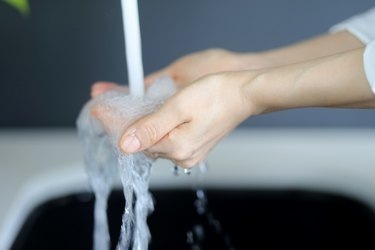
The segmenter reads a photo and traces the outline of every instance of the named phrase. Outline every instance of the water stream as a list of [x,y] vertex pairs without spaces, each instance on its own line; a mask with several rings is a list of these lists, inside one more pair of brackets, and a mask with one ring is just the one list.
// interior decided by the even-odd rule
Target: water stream
[[[110,239],[106,212],[108,197],[117,178],[120,177],[126,202],[122,222],[120,237],[117,246],[118,250],[132,249],[137,250],[147,250],[151,236],[147,224],[147,216],[154,209],[152,199],[149,190],[149,183],[151,172],[152,160],[142,153],[130,155],[123,154],[117,145],[123,131],[136,120],[158,109],[162,103],[173,95],[176,91],[173,82],[170,78],[161,78],[145,92],[143,82],[143,72],[138,7],[137,0],[121,0],[123,17],[126,53],[130,91],[130,94],[121,92],[110,91],[88,102],[81,111],[77,121],[78,133],[83,146],[85,167],[95,196],[94,221],[94,237],[93,244],[95,250],[108,250],[110,246]],[[197,198],[195,202],[197,213],[205,218],[218,234],[223,234],[219,223],[207,209],[207,198],[203,189],[196,188]],[[187,232],[187,243],[195,250],[201,249],[200,242],[204,240],[204,229],[202,225],[198,224],[193,226],[191,231]],[[202,176],[206,170],[205,164],[201,163],[200,168]],[[234,249],[229,240],[227,245],[230,250]],[[185,174],[190,174],[190,170],[184,170]],[[173,172],[177,175],[177,166]]]
[[110,242],[108,230],[106,212],[108,196],[116,179],[120,176],[126,202],[120,238],[117,249],[122,250],[130,249],[143,250],[147,249],[150,236],[146,221],[148,215],[153,209],[153,203],[148,189],[151,171],[152,160],[141,153],[126,155],[118,148],[118,142],[123,131],[137,119],[154,111],[175,92],[174,83],[168,78],[162,78],[148,89],[144,97],[133,96],[126,93],[110,91],[88,102],[82,110],[77,121],[79,136],[82,143],[86,170],[96,199],[95,203],[94,250],[105,250],[109,249]]

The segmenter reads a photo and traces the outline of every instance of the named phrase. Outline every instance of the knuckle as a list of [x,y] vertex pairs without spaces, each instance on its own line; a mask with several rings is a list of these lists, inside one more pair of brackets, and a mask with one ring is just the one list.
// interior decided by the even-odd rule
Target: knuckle
[[144,151],[142,152],[148,157],[152,159],[158,159],[160,157],[158,153],[154,152]]
[[172,157],[177,160],[180,161],[184,161],[190,158],[194,154],[189,146],[182,146],[184,145],[180,146],[175,150],[172,153]]
[[180,161],[178,162],[180,167],[187,168],[191,168],[197,165],[198,164],[198,160],[194,158],[192,159],[191,159]]
[[171,157],[172,158],[178,161],[182,161],[182,160],[186,159],[186,155],[185,152],[178,150],[176,150],[172,152]]
[[181,122],[185,122],[189,120],[191,116],[190,109],[187,109],[186,106],[186,100],[184,95],[180,96],[181,95],[177,95],[173,97],[173,102],[171,101],[166,103],[165,107],[168,107],[169,110],[173,111],[173,113],[176,119],[177,120]]

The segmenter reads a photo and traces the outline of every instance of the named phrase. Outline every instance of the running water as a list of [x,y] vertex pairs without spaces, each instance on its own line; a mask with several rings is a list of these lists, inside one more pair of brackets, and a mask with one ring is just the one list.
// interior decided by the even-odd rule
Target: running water
[[95,222],[94,229],[94,250],[107,250],[110,246],[110,239],[108,230],[106,210],[108,197],[114,182],[119,175],[123,186],[126,203],[122,221],[120,239],[116,249],[123,250],[131,249],[146,250],[150,239],[150,233],[146,222],[147,216],[153,209],[153,203],[148,189],[149,185],[151,166],[153,161],[142,153],[138,153],[131,155],[126,155],[118,148],[118,142],[123,131],[137,119],[158,109],[163,102],[175,93],[173,81],[169,78],[163,78],[154,83],[147,91],[144,97],[133,96],[123,92],[109,91],[88,102],[82,110],[77,121],[78,130],[84,151],[84,162],[96,200],[95,201],[94,218]]
[[108,250],[110,246],[110,239],[106,214],[108,197],[116,177],[120,174],[126,200],[125,211],[123,217],[120,238],[117,249],[128,249],[132,245],[134,249],[147,249],[150,236],[146,222],[147,214],[153,210],[153,204],[148,190],[148,186],[152,161],[141,153],[133,155],[125,155],[118,149],[117,144],[121,133],[126,127],[137,119],[153,111],[167,98],[174,92],[174,88],[169,79],[161,82],[148,92],[148,96],[144,98],[143,73],[138,7],[137,0],[121,0],[123,19],[124,34],[130,91],[132,96],[122,93],[111,92],[89,102],[82,110],[77,122],[79,134],[83,145],[85,166],[95,195],[94,224],[94,250]]
[[144,79],[142,57],[140,28],[139,19],[138,4],[137,0],[121,0],[123,22],[126,57],[128,73],[128,79],[130,90],[131,95],[138,96],[144,96]]
[[120,176],[123,187],[126,202],[122,222],[120,237],[117,247],[120,250],[132,249],[143,250],[147,249],[150,238],[150,234],[147,224],[147,216],[153,209],[153,203],[148,190],[152,160],[148,158],[142,153],[131,155],[125,155],[118,147],[118,142],[123,131],[137,119],[154,111],[168,98],[175,92],[174,85],[171,79],[167,78],[161,79],[151,87],[144,96],[143,72],[138,7],[137,0],[121,0],[127,66],[128,70],[130,93],[108,92],[88,102],[81,112],[77,121],[78,131],[83,145],[85,166],[95,195],[94,224],[94,250],[107,250],[110,246],[110,239],[106,214],[108,197],[116,177]]
[[[147,216],[153,209],[153,202],[148,190],[151,171],[153,161],[142,153],[126,155],[118,148],[118,142],[123,131],[136,120],[158,109],[163,102],[174,94],[176,90],[173,81],[169,78],[161,78],[149,88],[144,97],[143,72],[138,7],[137,0],[121,0],[123,18],[126,53],[129,80],[130,94],[121,92],[110,91],[88,102],[83,108],[77,120],[78,133],[83,146],[85,168],[95,195],[94,221],[94,250],[108,250],[110,246],[110,239],[106,212],[108,198],[116,178],[120,175],[126,202],[122,222],[120,237],[117,246],[117,250],[126,250],[131,248],[137,250],[146,250],[151,236],[147,224]],[[204,228],[200,225],[195,225],[192,231],[188,232],[188,242],[192,249],[198,249],[199,243],[204,237]],[[197,189],[196,209],[199,214],[205,214],[210,222],[214,220],[206,210],[207,199],[203,190]],[[185,174],[190,174],[190,170],[185,170]],[[206,168],[203,163],[201,170]],[[177,166],[174,173],[177,174]],[[197,242],[192,239],[197,238]]]
[[195,194],[196,198],[194,202],[195,210],[199,218],[186,233],[186,242],[191,250],[199,250],[206,249],[204,246],[206,242],[206,235],[214,233],[217,237],[223,240],[222,242],[224,247],[229,250],[236,250],[232,242],[230,235],[226,232],[221,223],[214,215],[210,210],[208,206],[208,199],[207,195],[205,191],[202,187],[202,183],[205,176],[208,170],[205,162],[201,162],[197,167],[199,170],[198,177],[198,181],[195,185]]

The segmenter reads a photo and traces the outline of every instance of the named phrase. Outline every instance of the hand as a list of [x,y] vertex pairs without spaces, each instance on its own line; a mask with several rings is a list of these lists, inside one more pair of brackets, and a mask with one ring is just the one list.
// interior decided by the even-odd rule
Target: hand
[[[165,76],[171,77],[175,82],[178,87],[183,88],[195,80],[208,74],[229,71],[236,71],[248,69],[253,69],[251,70],[259,69],[271,66],[271,62],[266,60],[262,53],[237,53],[222,49],[209,49],[202,51],[193,53],[182,57],[178,59],[165,68],[151,74],[145,78],[145,86],[148,87],[159,78]],[[91,95],[94,97],[106,91],[113,89],[121,91],[128,91],[128,89],[120,86],[112,82],[96,82],[92,88]]]
[[[195,80],[207,74],[227,71],[254,70],[263,69],[298,63],[359,48],[365,46],[356,37],[348,31],[325,34],[291,45],[257,53],[237,53],[222,49],[210,49],[198,52],[182,57],[163,69],[151,74],[145,78],[145,86],[149,86],[159,77],[167,75],[173,78],[179,87],[183,87]],[[92,89],[92,96],[94,97],[107,90],[114,88],[122,90],[112,82],[100,82],[99,84],[95,84]]]
[[161,157],[169,159],[183,167],[192,167],[202,160],[216,143],[247,117],[263,113],[295,108],[310,107],[332,107],[375,108],[375,96],[370,87],[363,68],[363,55],[364,49],[358,49],[313,60],[260,71],[248,71],[230,72],[208,75],[194,82],[183,89],[170,99],[156,112],[138,120],[127,128],[120,140],[119,145],[125,153],[134,153],[140,151],[144,151],[156,158]]
[[216,143],[237,126],[241,122],[252,114],[256,113],[256,107],[246,95],[245,86],[249,79],[250,73],[246,73],[247,77],[242,77],[243,73],[228,73],[230,72],[205,76],[183,89],[165,103],[159,110],[154,113],[142,118],[127,128],[120,141],[120,146],[125,153],[134,153],[140,151],[144,151],[155,158],[160,157],[170,159],[176,164],[182,167],[190,167],[194,166],[203,160]]
[[217,73],[227,71],[236,71],[246,69],[258,69],[264,67],[265,63],[261,57],[254,53],[244,54],[237,53],[222,49],[210,49],[190,54],[182,57],[163,69],[151,74],[145,78],[146,87],[150,85],[158,78],[164,76],[170,76],[176,83],[180,87],[184,87],[192,82],[205,75],[213,73]]
[[93,98],[105,92],[110,90],[114,90],[122,92],[127,92],[129,91],[128,87],[124,86],[121,86],[116,83],[112,82],[104,81],[98,81],[93,84],[91,88],[91,97],[93,97]]

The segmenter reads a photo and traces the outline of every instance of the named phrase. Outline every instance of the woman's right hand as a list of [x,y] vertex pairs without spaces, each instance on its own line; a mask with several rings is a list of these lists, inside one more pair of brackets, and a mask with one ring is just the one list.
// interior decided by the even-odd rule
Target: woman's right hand
[[158,78],[164,76],[170,76],[180,88],[182,88],[194,81],[208,74],[217,73],[227,71],[237,71],[247,69],[257,69],[263,67],[263,62],[261,62],[260,57],[255,54],[243,54],[221,49],[209,49],[197,52],[181,57],[166,67],[145,77],[145,83],[146,87],[150,85]]
[[[159,78],[165,76],[171,77],[179,88],[183,88],[196,80],[208,74],[217,73],[228,71],[252,70],[264,68],[270,65],[260,53],[238,53],[223,49],[213,48],[186,55],[176,60],[166,67],[145,77],[145,86],[148,87]],[[99,95],[104,92],[113,89],[119,90],[126,89],[112,82],[98,82],[93,85],[91,93],[92,97]]]
[[[239,53],[230,51],[223,49],[209,49],[189,54],[178,59],[163,69],[148,75],[145,79],[145,83],[146,87],[150,86],[158,77],[167,76],[173,78],[178,87],[182,88],[201,77],[211,73],[217,73],[225,71],[256,70],[297,63],[314,59],[363,47],[363,44],[353,35],[350,32],[344,31],[331,34],[331,33],[312,38],[292,45],[271,50],[254,53]],[[92,96],[94,97],[108,90],[115,88],[121,90],[116,84],[108,82],[99,82],[94,85],[92,89]]]
[[[221,49],[208,49],[206,50],[186,55],[176,60],[166,67],[151,74],[145,77],[145,84],[146,88],[153,84],[160,77],[168,76],[173,79],[178,88],[183,88],[195,80],[203,76],[211,73],[215,73],[223,71],[232,71],[241,69],[240,54]],[[92,87],[90,96],[95,97],[111,89],[121,90],[122,87],[117,84],[112,82],[101,81],[95,83]]]

